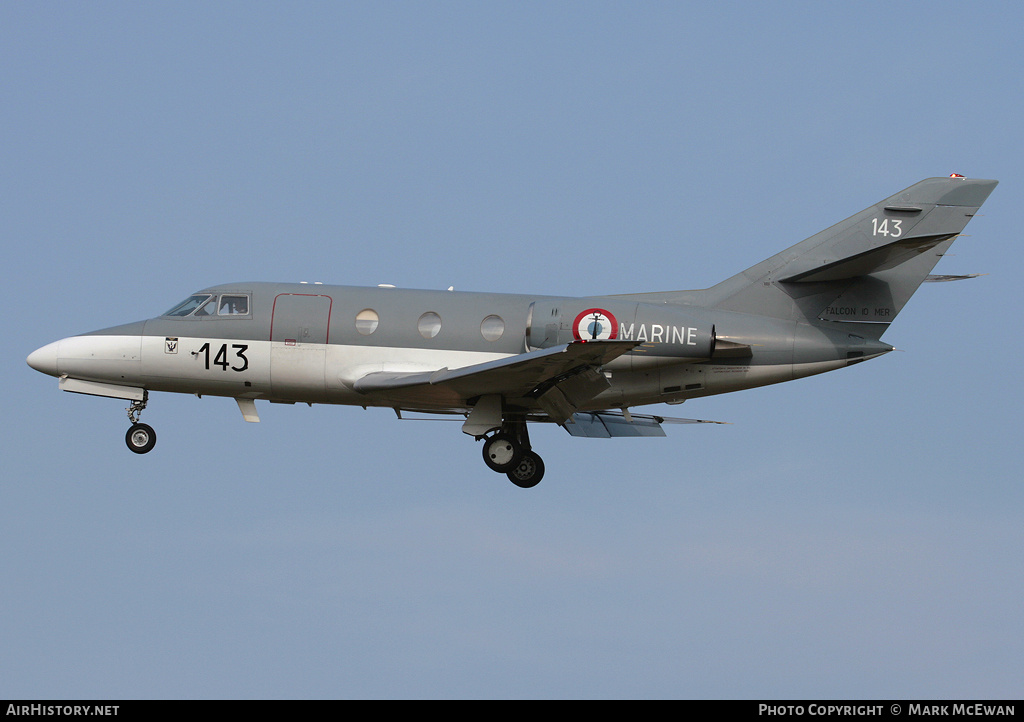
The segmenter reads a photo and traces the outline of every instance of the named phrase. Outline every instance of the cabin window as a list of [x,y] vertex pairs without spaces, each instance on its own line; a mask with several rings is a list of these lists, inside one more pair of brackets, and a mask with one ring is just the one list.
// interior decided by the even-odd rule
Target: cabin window
[[221,315],[248,315],[249,311],[248,296],[244,295],[230,295],[226,294],[221,296],[220,304],[218,313]]
[[480,331],[484,339],[491,342],[496,341],[502,337],[505,328],[505,324],[502,318],[496,315],[488,315],[481,323]]
[[175,306],[170,310],[164,314],[165,316],[182,317],[187,316],[192,313],[195,309],[207,302],[211,298],[210,294],[195,294]]
[[369,309],[364,309],[356,315],[355,323],[357,331],[362,335],[370,335],[376,330],[379,324],[379,317],[376,311]]
[[418,329],[421,335],[426,339],[434,338],[439,332],[441,328],[441,318],[436,312],[426,312],[419,317],[418,325]]

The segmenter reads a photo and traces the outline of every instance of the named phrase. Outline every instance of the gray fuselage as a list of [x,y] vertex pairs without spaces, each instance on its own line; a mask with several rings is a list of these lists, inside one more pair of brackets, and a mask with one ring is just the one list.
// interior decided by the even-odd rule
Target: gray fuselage
[[[645,303],[614,296],[577,298],[276,283],[236,283],[210,287],[196,294],[209,296],[211,306],[224,299],[245,296],[246,313],[164,316],[64,339],[36,352],[46,358],[47,374],[162,391],[296,402],[343,404],[441,411],[467,411],[476,400],[429,388],[358,392],[354,384],[369,373],[412,373],[461,368],[578,340],[627,340],[641,343],[603,368],[611,386],[580,408],[590,410],[667,403],[786,381],[834,369],[887,352],[892,347],[850,332],[841,324],[817,324],[669,303]],[[531,398],[505,399],[509,406],[530,409],[537,407]]]

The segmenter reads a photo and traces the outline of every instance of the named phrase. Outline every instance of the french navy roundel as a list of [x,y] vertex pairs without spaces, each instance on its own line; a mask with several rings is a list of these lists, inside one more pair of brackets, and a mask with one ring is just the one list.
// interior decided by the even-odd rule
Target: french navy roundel
[[616,339],[618,331],[618,325],[614,315],[604,309],[593,308],[584,311],[577,315],[573,324],[572,330],[575,339],[586,341]]

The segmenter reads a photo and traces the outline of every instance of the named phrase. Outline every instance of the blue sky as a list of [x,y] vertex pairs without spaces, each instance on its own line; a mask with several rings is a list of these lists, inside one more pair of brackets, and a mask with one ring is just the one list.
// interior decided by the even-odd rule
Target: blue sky
[[[1019,601],[1024,595],[1021,469],[1020,295],[1022,10],[1012,3],[571,3],[33,3],[0,6],[0,229],[7,282],[0,507],[0,698],[411,697],[1020,698],[1024,650]],[[231,400],[157,394],[143,416],[161,437],[153,453],[139,458],[124,449],[124,402],[66,394],[24,363],[30,350],[69,335],[157,315],[199,287],[238,280],[273,280],[568,295],[704,288],[923,178],[953,172],[1002,181],[938,272],[990,274],[979,280],[924,286],[884,338],[901,351],[830,375],[685,404],[671,413],[733,422],[728,426],[671,428],[667,439],[584,440],[547,427],[532,434],[548,470],[540,487],[524,492],[483,467],[479,447],[450,423],[403,422],[386,410],[261,405],[262,424],[245,424]]]

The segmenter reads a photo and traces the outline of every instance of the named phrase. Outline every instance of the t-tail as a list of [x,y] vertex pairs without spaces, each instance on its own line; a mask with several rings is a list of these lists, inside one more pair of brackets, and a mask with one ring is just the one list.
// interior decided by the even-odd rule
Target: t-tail
[[705,291],[703,301],[712,307],[812,323],[828,322],[854,324],[860,334],[877,340],[911,297],[999,182],[953,176],[925,179],[721,283]]

